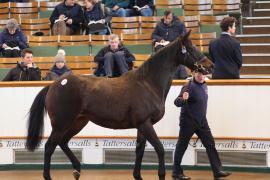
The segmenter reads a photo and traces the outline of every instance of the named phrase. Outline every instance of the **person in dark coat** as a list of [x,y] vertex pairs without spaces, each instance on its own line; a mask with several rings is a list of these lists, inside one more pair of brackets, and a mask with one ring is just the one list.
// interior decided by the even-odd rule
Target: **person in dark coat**
[[[152,39],[154,43],[154,47],[155,51],[157,51],[167,45],[181,35],[183,35],[186,33],[186,29],[184,23],[181,22],[177,17],[173,15],[172,11],[168,10],[164,11],[164,16],[158,24],[152,34]],[[179,65],[178,69],[175,75],[175,79],[184,79],[189,76],[188,75],[186,70],[184,66],[183,65]]]
[[208,97],[208,93],[207,86],[205,82],[205,75],[207,72],[202,66],[193,71],[193,78],[186,84],[182,88],[179,96],[175,99],[174,103],[177,107],[181,107],[180,122],[180,128],[178,140],[176,146],[174,158],[173,171],[172,175],[174,180],[190,179],[190,177],[184,175],[183,170],[181,166],[182,159],[185,152],[188,146],[190,140],[194,133],[200,138],[202,143],[206,149],[212,169],[215,178],[225,177],[230,175],[232,173],[221,171],[222,165],[217,151],[215,147],[215,142],[209,127],[206,116]]
[[3,80],[4,81],[40,81],[41,79],[41,72],[39,68],[33,63],[33,54],[31,50],[25,49],[22,52],[22,62],[18,63],[16,67],[10,70],[6,76]]
[[110,31],[109,24],[111,20],[111,15],[110,17],[107,13],[105,14],[102,9],[100,2],[97,1],[99,0],[85,0],[84,3],[84,27],[86,31],[85,33],[86,35],[90,34],[94,34],[103,35],[110,34]]
[[79,4],[75,3],[75,0],[65,0],[64,2],[57,5],[53,11],[51,15],[50,20],[52,27],[52,31],[53,35],[73,35],[79,32],[80,31],[80,27],[83,22],[83,12],[82,8]]
[[234,34],[236,29],[235,27],[236,19],[233,17],[226,17],[221,21],[220,26],[222,30],[222,32],[220,36],[221,37],[210,42],[209,47],[209,53],[214,64],[214,68],[212,76],[213,79],[239,79],[240,77],[240,69],[242,65],[242,54],[240,46],[240,43],[236,41],[237,40],[231,36]]
[[45,80],[56,80],[60,78],[60,77],[67,76],[71,74],[72,74],[72,73],[71,69],[68,68],[66,64],[65,56],[61,54],[57,54],[55,57],[55,61],[53,66],[50,70],[45,78]]
[[0,47],[1,52],[4,57],[20,57],[21,55],[21,51],[26,48],[28,47],[26,38],[25,36],[19,28],[19,26],[16,19],[9,19],[6,25],[4,30],[1,32],[0,37]]
[[114,34],[111,34],[109,38],[109,45],[101,49],[96,56],[95,55],[94,61],[98,63],[98,67],[94,74],[97,76],[102,76],[113,77],[121,75],[125,73],[129,70],[129,64],[133,62],[135,59],[134,55],[125,47],[121,45],[119,39],[118,35]]

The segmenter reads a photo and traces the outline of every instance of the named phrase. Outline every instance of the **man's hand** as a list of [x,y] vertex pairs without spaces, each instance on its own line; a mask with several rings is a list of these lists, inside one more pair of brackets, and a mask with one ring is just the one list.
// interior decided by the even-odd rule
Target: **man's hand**
[[182,96],[183,99],[186,100],[189,98],[189,93],[188,92],[184,92]]
[[60,20],[63,21],[64,21],[65,15],[63,14],[62,13],[59,17]]
[[3,49],[4,47],[4,49],[8,47],[7,44],[4,43],[2,46]]
[[66,22],[66,24],[70,24],[71,26],[72,22],[72,19],[68,19]]
[[30,63],[26,65],[27,67],[28,68],[32,68],[34,66],[32,65],[34,64]]
[[117,11],[120,7],[117,5],[115,5],[112,9],[113,11]]

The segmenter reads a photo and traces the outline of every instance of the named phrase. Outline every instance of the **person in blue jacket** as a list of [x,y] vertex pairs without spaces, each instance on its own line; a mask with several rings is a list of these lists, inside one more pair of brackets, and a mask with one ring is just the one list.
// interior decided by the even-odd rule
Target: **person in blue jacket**
[[220,26],[222,30],[220,37],[210,42],[209,47],[209,53],[214,64],[214,68],[212,76],[213,79],[239,79],[240,77],[240,69],[242,65],[242,54],[240,46],[240,44],[237,40],[231,36],[235,34],[236,26],[235,28],[236,23],[236,19],[233,17],[226,17],[221,21]]
[[205,82],[205,75],[208,72],[202,67],[200,66],[192,72],[193,78],[186,84],[182,88],[179,96],[175,99],[174,103],[177,107],[181,107],[180,122],[180,128],[178,140],[176,146],[174,158],[173,171],[172,176],[174,180],[190,179],[190,177],[184,175],[183,170],[181,166],[182,159],[185,152],[188,146],[190,140],[194,133],[200,138],[202,143],[206,149],[214,176],[215,179],[228,176],[232,173],[221,171],[222,165],[218,153],[215,147],[215,142],[209,127],[206,116],[208,97],[208,93],[207,86]]
[[70,35],[79,34],[81,26],[83,22],[83,12],[82,8],[79,4],[75,3],[75,0],[64,0],[64,2],[57,5],[53,11],[50,17],[50,19],[52,30],[53,35]]
[[26,38],[25,36],[20,29],[18,23],[16,19],[9,19],[6,25],[4,30],[1,32],[0,37],[0,50],[3,56],[6,57],[20,57],[21,55],[21,51],[26,48],[28,47]]

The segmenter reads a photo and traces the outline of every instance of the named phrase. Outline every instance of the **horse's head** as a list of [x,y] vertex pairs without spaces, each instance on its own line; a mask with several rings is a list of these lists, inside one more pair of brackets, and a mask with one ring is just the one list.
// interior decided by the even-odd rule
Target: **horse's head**
[[190,31],[183,36],[179,37],[180,45],[180,52],[183,57],[184,55],[184,61],[183,59],[182,64],[193,70],[200,68],[200,69],[204,69],[206,75],[207,74],[212,73],[213,67],[214,66],[211,60],[210,60],[204,55],[194,46],[193,46],[191,41],[189,38],[191,31]]

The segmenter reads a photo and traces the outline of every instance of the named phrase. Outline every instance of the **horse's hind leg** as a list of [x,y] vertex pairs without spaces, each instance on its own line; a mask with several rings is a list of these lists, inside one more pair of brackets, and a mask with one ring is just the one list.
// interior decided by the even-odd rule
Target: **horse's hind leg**
[[159,176],[159,180],[165,180],[165,167],[164,156],[165,152],[163,146],[158,137],[156,133],[150,120],[147,120],[147,121],[140,125],[138,129],[145,137],[150,143],[154,148],[158,156],[159,164],[158,174]]
[[142,180],[141,174],[140,170],[141,172],[141,165],[144,152],[145,149],[146,139],[142,133],[138,130],[137,133],[137,137],[136,152],[136,156],[135,165],[133,173],[134,178],[137,180]]
[[50,175],[50,169],[51,157],[58,143],[60,142],[61,136],[57,133],[53,131],[52,132],[47,141],[45,145],[44,160],[44,167],[43,176],[45,180],[50,180],[52,179]]
[[60,146],[63,151],[67,156],[72,163],[73,169],[74,167],[73,175],[76,180],[78,180],[80,176],[81,166],[80,162],[79,161],[73,153],[68,146],[68,143],[64,143],[60,144]]
[[72,126],[72,130],[71,128],[65,135],[65,137],[59,145],[60,147],[69,159],[71,162],[74,169],[73,174],[74,178],[77,180],[78,180],[80,176],[81,166],[80,162],[79,161],[74,154],[70,149],[68,146],[68,142],[69,142],[71,138],[79,132],[80,132],[83,127],[88,123],[88,121],[87,119],[79,118],[75,120],[76,124],[75,122],[76,125]]

